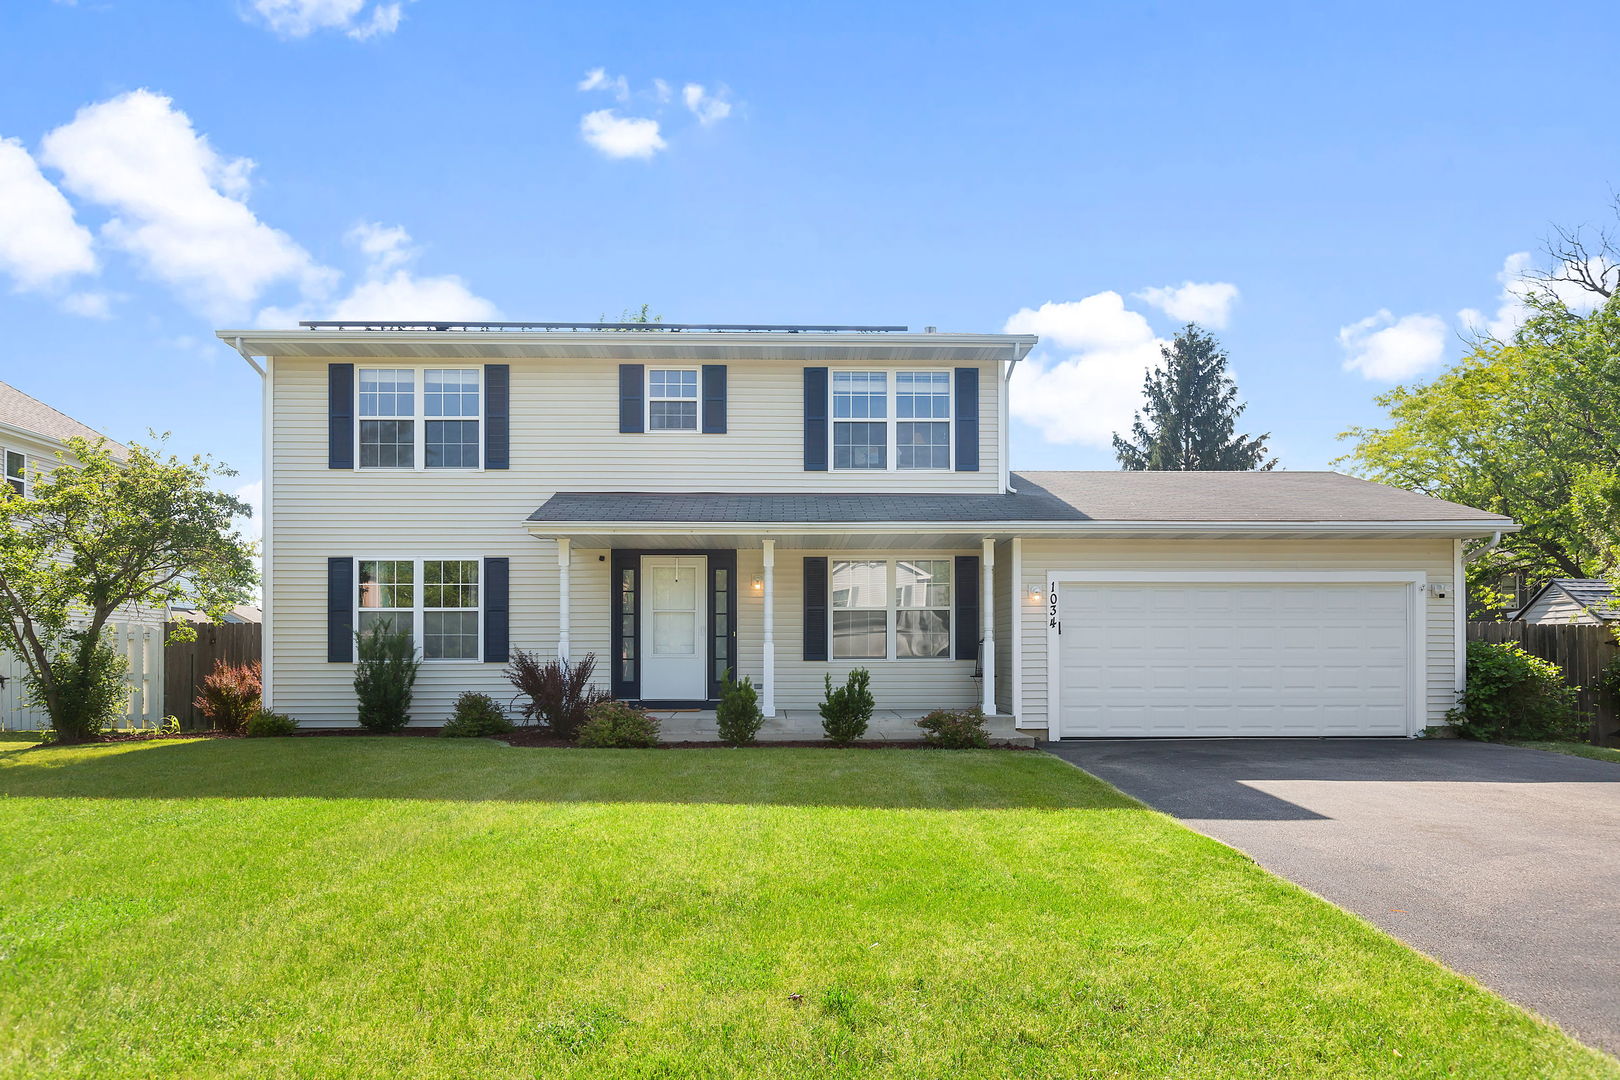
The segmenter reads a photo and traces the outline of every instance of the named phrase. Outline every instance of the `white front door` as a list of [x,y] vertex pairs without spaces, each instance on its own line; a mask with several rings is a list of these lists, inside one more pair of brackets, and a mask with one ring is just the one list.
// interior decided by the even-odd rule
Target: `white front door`
[[643,556],[641,564],[641,591],[644,604],[640,630],[640,653],[642,657],[641,698],[649,700],[703,701],[708,698],[705,660],[707,558],[700,556]]

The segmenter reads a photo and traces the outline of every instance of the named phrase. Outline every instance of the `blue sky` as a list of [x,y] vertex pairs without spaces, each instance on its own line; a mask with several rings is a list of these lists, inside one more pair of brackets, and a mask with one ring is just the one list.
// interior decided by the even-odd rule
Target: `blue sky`
[[646,303],[670,321],[899,323],[965,330],[1034,329],[1048,340],[1022,376],[1014,464],[1029,468],[1113,468],[1107,433],[1125,426],[1156,343],[1190,315],[1210,324],[1230,351],[1254,430],[1270,430],[1285,468],[1324,468],[1342,449],[1337,432],[1378,418],[1373,395],[1458,356],[1467,324],[1511,325],[1515,303],[1503,284],[1552,223],[1600,222],[1620,174],[1620,146],[1600,72],[1620,43],[1611,5],[1568,3],[1545,15],[1521,4],[1025,4],[580,5],[464,0],[191,0],[7,0],[0,30],[0,377],[121,439],[172,429],[177,449],[211,452],[258,478],[258,380],[210,331],[310,317],[589,319]]

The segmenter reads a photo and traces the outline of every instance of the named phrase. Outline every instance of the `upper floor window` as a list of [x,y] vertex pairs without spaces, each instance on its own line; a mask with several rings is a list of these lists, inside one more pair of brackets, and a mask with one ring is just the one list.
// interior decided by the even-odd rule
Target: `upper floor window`
[[647,372],[647,417],[646,430],[651,431],[697,431],[699,427],[699,378],[697,369],[671,369],[649,368]]
[[477,659],[480,655],[480,562],[475,559],[412,559],[370,560],[359,560],[357,631],[363,635],[379,624],[410,634],[426,660]]
[[363,468],[421,469],[475,469],[481,467],[482,386],[479,368],[363,368],[358,371],[359,388],[358,465]]
[[28,496],[28,479],[26,473],[26,456],[19,451],[5,450],[3,454],[4,460],[4,480],[18,495]]
[[834,469],[910,470],[951,469],[952,377],[950,371],[836,371],[832,372],[833,464]]

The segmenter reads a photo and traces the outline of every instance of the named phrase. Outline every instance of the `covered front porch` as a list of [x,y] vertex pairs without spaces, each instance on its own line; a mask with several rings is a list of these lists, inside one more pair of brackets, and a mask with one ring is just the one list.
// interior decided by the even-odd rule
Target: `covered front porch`
[[[555,545],[558,597],[557,656],[576,660],[586,640],[613,695],[667,716],[666,739],[712,738],[713,712],[727,673],[752,679],[768,724],[763,739],[820,739],[819,706],[828,677],[837,686],[855,667],[870,670],[877,708],[872,737],[895,741],[919,738],[915,720],[933,709],[980,708],[987,717],[1003,717],[1006,740],[1016,737],[1005,680],[1010,658],[998,656],[998,634],[1010,635],[1013,578],[1008,567],[998,576],[998,545],[1004,558],[1011,538],[988,531],[983,523],[890,522],[863,527],[855,522],[700,520],[701,511],[718,499],[743,502],[753,514],[800,512],[826,496],[732,496],[565,493],[553,497],[527,524],[532,536]],[[892,500],[862,499],[893,513]]]

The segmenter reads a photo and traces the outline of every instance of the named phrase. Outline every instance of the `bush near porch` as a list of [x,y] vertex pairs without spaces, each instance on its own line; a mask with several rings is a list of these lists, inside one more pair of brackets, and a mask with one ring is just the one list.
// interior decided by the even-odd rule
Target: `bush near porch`
[[851,754],[830,750],[616,751],[510,749],[479,740],[357,738],[179,741],[66,748],[0,742],[0,832],[29,842],[0,846],[0,1074],[24,1080],[295,1076],[352,1078],[639,1077],[948,1078],[1028,1076],[1287,1078],[1458,1077],[1620,1078],[1620,1066],[1354,918],[1059,761],[1038,753]]

